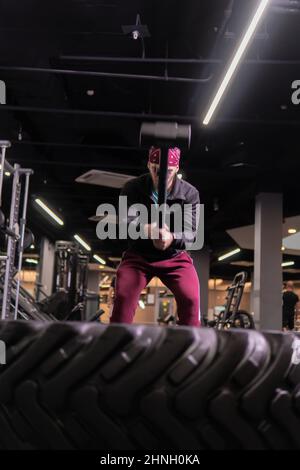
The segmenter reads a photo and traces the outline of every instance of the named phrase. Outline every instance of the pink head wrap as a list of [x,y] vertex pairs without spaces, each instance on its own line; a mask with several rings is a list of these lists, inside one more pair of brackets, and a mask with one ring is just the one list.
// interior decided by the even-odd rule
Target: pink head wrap
[[[176,148],[169,148],[168,151],[168,166],[179,166],[181,152],[179,148],[175,147]],[[149,151],[149,162],[152,163],[159,164],[160,160],[161,150],[160,148],[151,147]]]

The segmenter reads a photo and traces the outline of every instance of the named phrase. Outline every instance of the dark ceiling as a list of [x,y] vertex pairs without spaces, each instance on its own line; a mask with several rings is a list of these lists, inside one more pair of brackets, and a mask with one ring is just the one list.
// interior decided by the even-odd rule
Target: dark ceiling
[[[94,251],[105,256],[121,254],[122,246],[115,242],[101,242],[96,238],[95,223],[88,220],[101,202],[117,202],[118,190],[75,183],[76,178],[90,169],[100,169],[135,175],[145,173],[146,149],[139,149],[139,129],[142,121],[169,120],[192,124],[192,146],[182,159],[182,167],[187,179],[199,189],[201,202],[205,204],[205,239],[212,251],[212,258],[236,245],[226,233],[226,229],[254,222],[254,197],[258,191],[282,191],[284,195],[284,216],[299,214],[298,194],[300,162],[300,106],[291,104],[292,82],[300,77],[300,1],[272,1],[241,66],[212,124],[206,128],[202,126],[202,120],[226,66],[258,4],[258,0],[187,0],[183,1],[131,0],[0,0],[0,79],[5,81],[7,88],[7,104],[0,106],[0,139],[12,139],[13,145],[8,154],[9,161],[33,168],[35,172],[31,182],[31,202],[29,208],[29,225],[38,237],[46,235],[53,239],[69,239],[76,232],[92,245]],[[37,211],[33,202],[34,197],[40,197],[66,220],[64,229],[55,227]],[[135,24],[138,13],[142,25],[147,25],[150,36],[136,40],[123,32],[122,26]],[[242,253],[241,259],[252,259],[252,253]],[[144,75],[143,79],[132,78],[131,75]],[[160,62],[146,60],[160,57]],[[87,94],[88,90],[94,90],[92,97]],[[138,60],[121,61],[130,57]],[[185,59],[177,62],[169,59]]]

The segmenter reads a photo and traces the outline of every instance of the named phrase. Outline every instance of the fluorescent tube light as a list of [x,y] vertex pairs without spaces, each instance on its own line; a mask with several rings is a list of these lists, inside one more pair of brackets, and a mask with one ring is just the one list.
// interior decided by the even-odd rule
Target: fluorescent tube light
[[261,0],[258,8],[235,54],[231,63],[219,88],[204,119],[203,124],[208,125],[225,92],[233,75],[236,70],[241,59],[247,47],[250,42],[260,20],[270,0]]
[[52,219],[56,221],[56,223],[62,226],[64,224],[63,220],[54,213],[42,200],[38,198],[34,200]]
[[240,252],[242,250],[239,248],[236,249],[231,251],[223,255],[218,258],[218,261],[221,261],[230,257]]
[[78,242],[80,244],[88,251],[91,251],[91,248],[79,235],[75,234],[74,237]]
[[101,264],[105,265],[106,263],[106,261],[99,256],[94,254],[93,257],[93,258],[99,262]]

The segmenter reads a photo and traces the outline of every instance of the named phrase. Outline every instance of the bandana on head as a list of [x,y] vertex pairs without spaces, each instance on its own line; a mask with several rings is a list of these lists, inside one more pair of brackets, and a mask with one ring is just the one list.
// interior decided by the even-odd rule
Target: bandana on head
[[[169,148],[168,151],[168,166],[179,166],[181,152],[179,148],[175,147],[176,148]],[[150,163],[159,164],[160,160],[161,150],[160,148],[151,147],[149,151],[149,161]]]

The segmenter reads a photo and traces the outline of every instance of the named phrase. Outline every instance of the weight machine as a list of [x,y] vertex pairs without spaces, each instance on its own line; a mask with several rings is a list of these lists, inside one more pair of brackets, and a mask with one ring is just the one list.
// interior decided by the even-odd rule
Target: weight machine
[[7,171],[13,180],[12,183],[10,213],[7,225],[3,211],[1,211],[1,231],[5,234],[6,238],[4,253],[0,258],[0,289],[2,296],[2,303],[1,320],[16,319],[18,315],[18,309],[20,294],[20,274],[25,244],[25,239],[27,244],[32,242],[31,238],[26,237],[26,222],[28,199],[30,177],[33,173],[33,169],[21,168],[19,164],[10,165],[6,159],[6,150],[11,147],[10,141],[0,141],[1,155],[0,182],[0,209],[2,206],[2,196],[4,175]]

